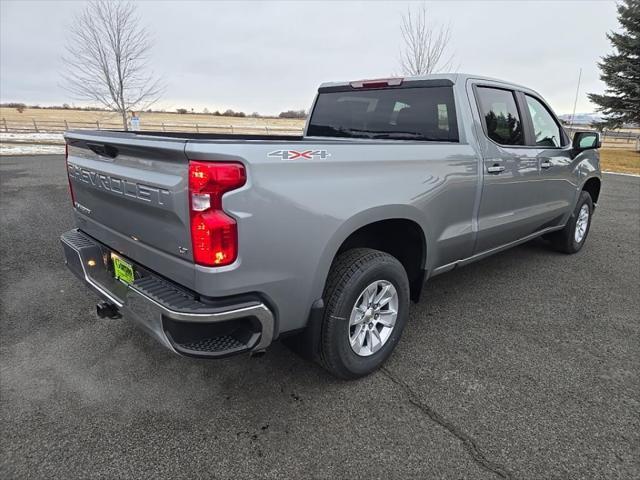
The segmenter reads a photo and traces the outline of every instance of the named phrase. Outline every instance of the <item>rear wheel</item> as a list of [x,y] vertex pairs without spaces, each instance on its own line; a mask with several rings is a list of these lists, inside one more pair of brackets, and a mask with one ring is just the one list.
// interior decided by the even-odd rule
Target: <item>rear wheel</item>
[[369,249],[353,249],[339,255],[332,266],[325,289],[324,298],[326,307],[322,323],[319,362],[331,373],[341,378],[355,378],[369,374],[379,368],[392,352],[399,340],[407,320],[409,303],[409,283],[405,269],[397,259],[390,255],[380,251]]
[[589,232],[593,210],[593,203],[590,194],[583,190],[580,195],[575,209],[564,228],[561,230],[545,236],[553,248],[564,253],[570,254],[577,253],[583,246],[586,241]]

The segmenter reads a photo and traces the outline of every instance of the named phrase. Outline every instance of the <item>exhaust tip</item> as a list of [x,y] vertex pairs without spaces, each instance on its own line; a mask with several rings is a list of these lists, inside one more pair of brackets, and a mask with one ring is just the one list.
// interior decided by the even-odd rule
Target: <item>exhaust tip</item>
[[110,303],[104,301],[100,301],[100,302],[96,304],[96,312],[99,318],[120,319],[122,316],[117,307]]
[[260,349],[262,350],[258,350],[250,352],[250,357],[253,358],[259,358],[265,355],[266,351],[265,349]]

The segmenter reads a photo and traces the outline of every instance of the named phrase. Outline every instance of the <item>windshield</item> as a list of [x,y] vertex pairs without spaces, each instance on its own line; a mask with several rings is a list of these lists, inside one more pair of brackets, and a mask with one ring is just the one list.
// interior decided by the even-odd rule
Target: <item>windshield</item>
[[313,111],[307,131],[307,136],[339,137],[434,141],[458,141],[458,134],[455,111],[453,92],[451,87],[421,87],[419,88],[394,88],[320,93]]

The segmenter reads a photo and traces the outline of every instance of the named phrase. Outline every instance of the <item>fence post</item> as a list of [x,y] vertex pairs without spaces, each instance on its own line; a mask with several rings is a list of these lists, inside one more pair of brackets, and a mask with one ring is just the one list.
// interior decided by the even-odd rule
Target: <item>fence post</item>
[[36,122],[36,121],[33,117],[32,120],[36,134],[37,133],[39,132]]
[[66,130],[68,130],[69,129],[68,124],[66,119],[64,119],[65,129]]
[[195,124],[196,128],[196,132],[199,133],[199,127],[198,123]]
[[96,120],[96,125],[98,130],[100,130],[100,125],[98,120]]
[[231,133],[233,134],[234,133],[234,129],[233,125],[230,125]]
[[162,122],[162,128],[163,132],[166,131],[164,122]]
[[7,121],[6,123],[6,118],[1,119],[3,120],[4,128],[5,132],[8,132]]
[[265,125],[266,134],[269,135],[269,130],[268,125]]

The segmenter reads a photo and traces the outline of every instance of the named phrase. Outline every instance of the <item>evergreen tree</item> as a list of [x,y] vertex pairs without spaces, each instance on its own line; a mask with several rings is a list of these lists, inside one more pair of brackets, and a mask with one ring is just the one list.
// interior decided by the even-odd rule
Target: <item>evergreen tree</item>
[[640,124],[640,0],[625,0],[617,6],[618,14],[618,20],[622,28],[621,32],[611,32],[606,35],[615,49],[614,53],[604,56],[599,64],[602,73],[600,77],[606,84],[605,94],[598,94],[592,93],[588,95],[590,100],[598,105],[597,110],[605,113],[605,125],[614,128],[619,127],[626,123]]

